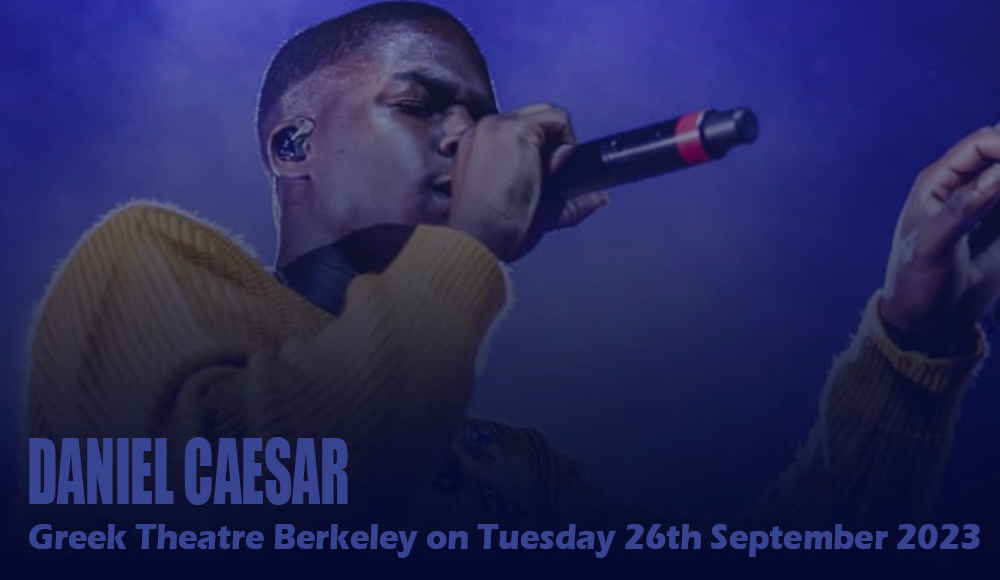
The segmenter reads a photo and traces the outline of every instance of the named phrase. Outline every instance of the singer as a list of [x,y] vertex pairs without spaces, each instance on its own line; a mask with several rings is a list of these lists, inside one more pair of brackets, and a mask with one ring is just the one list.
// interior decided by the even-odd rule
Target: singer
[[[578,227],[610,201],[602,190],[569,197],[544,193],[542,184],[571,157],[576,141],[568,114],[557,107],[541,103],[499,112],[485,60],[469,31],[449,13],[420,3],[392,2],[368,6],[314,26],[291,38],[272,59],[260,90],[257,123],[260,156],[271,184],[278,243],[274,268],[264,266],[213,225],[173,208],[139,201],[114,211],[80,240],[50,286],[34,328],[28,398],[29,437],[165,437],[176,447],[192,438],[339,437],[351,448],[351,507],[399,508],[475,524],[483,521],[580,522],[606,512],[603,499],[583,480],[581,465],[536,431],[467,416],[479,356],[510,298],[504,270],[554,230]],[[976,276],[957,276],[971,265],[955,246],[997,198],[1000,137],[992,128],[976,134],[922,174],[901,221],[884,291],[873,297],[849,348],[833,367],[822,393],[817,423],[795,461],[750,513],[761,524],[909,522],[927,506],[944,466],[962,391],[984,354],[984,341],[964,293]],[[987,304],[997,291],[994,284],[975,304]]]

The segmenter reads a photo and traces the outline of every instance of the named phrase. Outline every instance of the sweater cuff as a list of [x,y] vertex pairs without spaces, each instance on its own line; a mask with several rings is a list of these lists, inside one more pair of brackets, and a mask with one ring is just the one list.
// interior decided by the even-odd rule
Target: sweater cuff
[[963,388],[987,354],[987,344],[981,328],[977,325],[975,331],[975,346],[970,354],[954,357],[933,357],[917,351],[903,350],[890,337],[881,318],[878,307],[881,297],[881,290],[872,296],[865,310],[859,330],[860,339],[868,338],[873,346],[898,373],[910,381],[915,386],[935,395],[958,395]]
[[425,292],[436,302],[444,305],[453,312],[468,316],[478,324],[487,327],[503,309],[507,301],[508,287],[505,273],[500,263],[491,251],[474,238],[460,231],[444,226],[421,225],[417,227],[404,247],[384,274],[416,292]]

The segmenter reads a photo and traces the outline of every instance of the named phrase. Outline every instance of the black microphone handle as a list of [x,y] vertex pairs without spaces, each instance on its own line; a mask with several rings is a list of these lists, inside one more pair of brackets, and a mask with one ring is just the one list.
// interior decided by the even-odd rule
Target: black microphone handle
[[545,191],[557,191],[566,198],[644,179],[721,158],[734,146],[752,143],[758,136],[758,124],[754,113],[745,107],[722,112],[708,109],[691,113],[677,118],[578,144],[558,172],[545,181]]

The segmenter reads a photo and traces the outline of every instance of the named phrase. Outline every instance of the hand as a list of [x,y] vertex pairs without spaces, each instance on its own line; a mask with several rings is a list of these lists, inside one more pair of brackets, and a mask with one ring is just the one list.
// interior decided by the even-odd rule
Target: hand
[[452,171],[452,201],[448,224],[477,238],[502,260],[511,261],[525,255],[547,231],[576,225],[608,202],[608,195],[602,192],[576,197],[564,202],[558,195],[541,195],[543,177],[556,172],[572,151],[575,139],[569,117],[565,111],[546,104],[536,104],[511,111],[505,114],[484,117],[461,136]]
[[919,175],[901,213],[896,229],[886,275],[880,310],[883,321],[889,326],[918,339],[932,337],[944,340],[970,335],[976,323],[992,306],[1000,294],[1000,241],[994,236],[982,252],[972,256],[968,236],[993,209],[1000,198],[1000,125],[980,130],[964,139]]

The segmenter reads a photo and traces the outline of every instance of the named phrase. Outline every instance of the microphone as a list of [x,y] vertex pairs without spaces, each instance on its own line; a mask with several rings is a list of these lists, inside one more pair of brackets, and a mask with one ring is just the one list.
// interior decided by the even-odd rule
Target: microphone
[[677,118],[578,144],[559,170],[545,181],[544,189],[557,192],[567,198],[648,178],[722,158],[735,146],[754,142],[758,134],[758,123],[755,115],[747,107],[724,111],[706,109],[690,113]]

